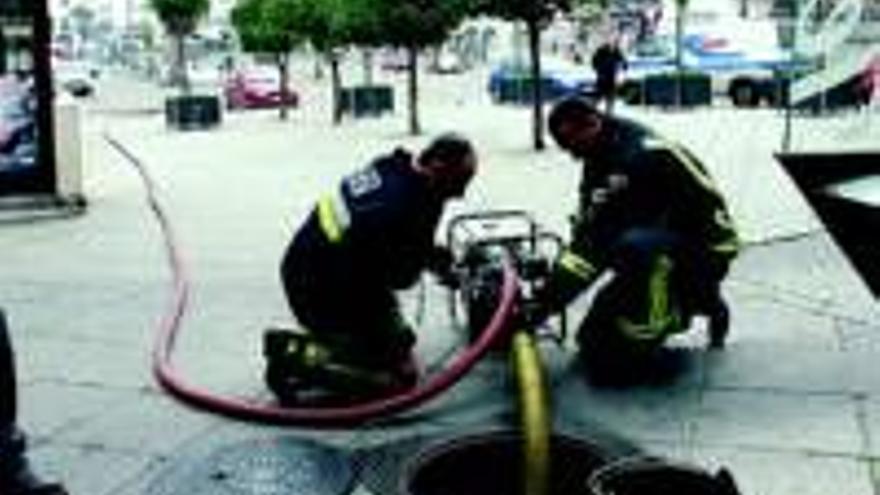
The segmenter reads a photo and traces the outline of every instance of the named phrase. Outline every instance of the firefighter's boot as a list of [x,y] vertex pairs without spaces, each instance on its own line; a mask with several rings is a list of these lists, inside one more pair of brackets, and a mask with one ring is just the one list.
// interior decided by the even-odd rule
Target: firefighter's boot
[[62,485],[43,480],[32,471],[25,455],[25,436],[13,426],[0,427],[0,493],[7,495],[66,495],[67,492]]
[[411,362],[404,362],[382,368],[370,367],[358,363],[344,352],[338,350],[306,333],[287,330],[268,330],[264,337],[264,354],[267,360],[266,377],[267,385],[283,404],[299,402],[302,397],[317,389],[351,398],[367,397],[413,387],[416,379],[415,369]]
[[724,348],[729,331],[730,319],[730,315],[728,305],[723,301],[719,301],[719,303],[708,316],[709,320],[708,324],[709,342],[710,349],[720,349]]

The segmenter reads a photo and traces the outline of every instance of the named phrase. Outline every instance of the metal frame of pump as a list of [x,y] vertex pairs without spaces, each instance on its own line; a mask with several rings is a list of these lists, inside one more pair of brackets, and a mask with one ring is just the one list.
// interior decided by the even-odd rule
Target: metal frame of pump
[[[563,241],[558,235],[542,229],[530,214],[519,210],[500,210],[460,215],[451,220],[447,232],[447,244],[453,254],[453,272],[458,282],[449,293],[449,310],[452,321],[460,328],[466,328],[472,341],[479,339],[502,289],[505,267],[512,267],[519,280],[515,312],[508,323],[511,331],[495,342],[495,350],[510,351],[512,369],[518,389],[518,403],[522,433],[523,491],[524,495],[546,495],[549,491],[551,421],[549,396],[546,377],[537,342],[539,338],[549,338],[560,344],[566,339],[567,325],[565,314],[561,313],[557,332],[545,327],[538,328],[532,312],[540,310],[539,294],[548,282],[555,261],[563,250]],[[465,325],[459,322],[459,303],[465,314]]]

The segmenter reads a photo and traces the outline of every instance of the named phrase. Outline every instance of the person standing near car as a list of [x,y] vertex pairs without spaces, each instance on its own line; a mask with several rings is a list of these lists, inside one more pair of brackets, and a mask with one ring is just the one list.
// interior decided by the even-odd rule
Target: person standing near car
[[613,111],[614,102],[616,95],[618,73],[622,70],[626,70],[626,60],[620,48],[619,38],[614,36],[597,48],[592,57],[591,64],[596,76],[596,96],[598,100],[605,100],[605,112],[610,115]]

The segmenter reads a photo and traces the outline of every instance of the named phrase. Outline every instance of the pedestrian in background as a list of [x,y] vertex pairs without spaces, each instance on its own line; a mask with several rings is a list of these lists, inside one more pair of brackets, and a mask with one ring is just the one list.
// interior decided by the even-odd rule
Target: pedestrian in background
[[594,53],[591,61],[596,77],[596,96],[598,100],[605,100],[605,112],[609,115],[613,113],[614,101],[616,97],[617,83],[618,72],[627,68],[626,60],[621,50],[619,38],[614,36],[598,47]]

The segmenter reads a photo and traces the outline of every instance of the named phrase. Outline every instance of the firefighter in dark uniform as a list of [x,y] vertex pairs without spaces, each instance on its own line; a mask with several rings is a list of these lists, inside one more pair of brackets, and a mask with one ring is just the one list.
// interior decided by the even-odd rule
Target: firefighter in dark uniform
[[574,98],[560,102],[549,116],[549,128],[559,146],[584,163],[579,209],[573,220],[572,242],[556,264],[547,292],[549,310],[560,310],[608,269],[615,275],[598,293],[576,336],[586,365],[599,379],[614,379],[638,369],[639,362],[647,362],[669,335],[687,330],[694,315],[708,317],[710,347],[722,347],[729,328],[729,311],[719,287],[741,246],[725,201],[701,163],[683,146],[663,138],[638,123],[601,113],[586,99]]
[[471,144],[462,136],[447,134],[437,138],[416,157],[409,152],[399,148],[344,178],[338,187],[321,198],[290,244],[281,264],[281,277],[289,305],[308,336],[291,342],[289,333],[268,332],[265,344],[269,362],[267,377],[270,387],[283,399],[286,391],[307,384],[339,389],[350,395],[411,386],[416,378],[410,355],[416,337],[400,314],[394,291],[413,286],[426,267],[442,275],[452,261],[448,251],[435,245],[434,236],[447,200],[462,196],[476,169],[476,154]]
[[67,495],[66,491],[62,485],[46,481],[37,476],[32,470],[26,455],[26,437],[17,424],[17,388],[14,357],[4,312],[0,309],[0,494],[7,495]]

